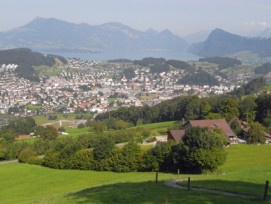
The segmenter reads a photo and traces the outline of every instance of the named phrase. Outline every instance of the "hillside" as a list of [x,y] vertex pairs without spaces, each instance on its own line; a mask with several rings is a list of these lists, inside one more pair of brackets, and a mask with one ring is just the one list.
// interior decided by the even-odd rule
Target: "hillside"
[[200,56],[208,57],[219,56],[223,56],[240,52],[245,51],[249,51],[257,54],[260,56],[271,56],[271,38],[267,39],[263,38],[250,38],[244,37],[230,33],[220,29],[216,29],[211,32],[206,41],[200,43],[192,44],[189,49],[191,52]]
[[[264,189],[264,183],[266,178],[270,178],[270,156],[271,150],[269,145],[233,145],[228,148],[228,159],[219,172],[212,174],[193,175],[181,174],[179,178],[186,179],[189,175],[191,178],[191,187],[197,187],[206,188],[251,195],[258,199],[251,200],[243,198],[207,193],[194,190],[180,189],[164,186],[163,181],[177,179],[177,174],[171,174],[159,173],[159,183],[155,183],[155,172],[118,173],[108,172],[99,172],[84,170],[59,170],[41,167],[36,165],[21,164],[17,163],[13,164],[1,165],[0,171],[3,185],[0,186],[0,190],[1,202],[6,203],[112,203],[112,201],[119,203],[166,203],[206,203],[247,203],[266,203],[261,201]],[[15,191],[17,196],[13,195]]]
[[219,86],[219,81],[213,76],[207,72],[206,72],[202,70],[197,70],[196,72],[192,73],[191,73],[185,77],[184,77],[177,82],[180,84],[187,85],[197,85],[202,86],[206,85],[213,86]]
[[176,51],[180,52],[186,50],[188,44],[180,37],[175,35],[168,30],[166,30],[159,32],[152,30],[148,30],[145,32],[134,29],[119,23],[112,22],[100,25],[76,24],[63,21],[56,19],[37,18],[29,23],[21,27],[5,32],[0,33],[0,49],[4,49],[12,47],[29,47],[29,48],[41,51],[51,51],[94,52],[113,50],[153,51]]
[[0,53],[0,65],[5,64],[15,64],[19,66],[15,69],[15,73],[17,73],[19,77],[24,77],[22,78],[28,79],[32,81],[38,81],[38,75],[34,68],[34,66],[38,66],[45,65],[49,67],[53,66],[55,64],[55,60],[56,58],[62,62],[62,63],[66,63],[66,61],[63,57],[51,55],[46,56],[40,53],[31,51],[30,49],[26,48],[17,48],[19,49],[1,50]]
[[199,59],[199,62],[207,62],[217,64],[220,69],[222,69],[237,66],[235,65],[240,65],[243,63],[239,60],[227,57],[210,57],[208,58],[203,58]]

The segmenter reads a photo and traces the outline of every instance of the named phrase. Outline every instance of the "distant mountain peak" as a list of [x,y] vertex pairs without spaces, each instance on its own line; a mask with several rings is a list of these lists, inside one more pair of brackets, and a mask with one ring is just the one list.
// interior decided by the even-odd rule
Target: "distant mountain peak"
[[84,23],[76,24],[53,18],[47,18],[37,17],[27,24],[21,27],[13,29],[7,32],[0,33],[0,49],[14,48],[19,47],[28,47],[34,50],[44,51],[48,50],[52,51],[57,50],[92,50],[101,52],[104,51],[115,50],[128,51],[173,51],[182,52],[187,49],[187,45],[183,39],[175,35],[168,30],[160,32],[154,31],[145,32],[137,30],[121,23],[117,22],[111,22],[100,25],[91,25]]
[[271,40],[258,38],[250,38],[237,35],[217,28],[211,32],[206,41],[200,43],[192,44],[189,49],[193,53],[202,56],[206,57],[223,56],[236,53],[245,51],[249,51],[257,54],[261,56],[271,56]]
[[159,33],[155,30],[151,28],[147,28],[149,29],[144,33],[154,34],[158,34]]
[[161,34],[166,35],[174,35],[172,32],[167,29],[166,29],[162,31],[161,30]]

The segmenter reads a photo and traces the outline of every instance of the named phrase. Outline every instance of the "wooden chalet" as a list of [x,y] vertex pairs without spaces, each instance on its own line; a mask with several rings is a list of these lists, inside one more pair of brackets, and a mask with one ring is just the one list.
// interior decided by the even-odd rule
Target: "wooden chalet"
[[229,142],[229,143],[233,143],[236,141],[237,137],[235,133],[233,131],[228,124],[225,119],[215,119],[211,120],[190,120],[186,122],[183,126],[183,130],[170,130],[167,132],[168,136],[167,135],[168,141],[174,141],[178,142],[182,139],[185,134],[185,129],[186,129],[193,127],[205,127],[209,129],[210,130],[212,130],[217,128],[221,130],[223,134]]

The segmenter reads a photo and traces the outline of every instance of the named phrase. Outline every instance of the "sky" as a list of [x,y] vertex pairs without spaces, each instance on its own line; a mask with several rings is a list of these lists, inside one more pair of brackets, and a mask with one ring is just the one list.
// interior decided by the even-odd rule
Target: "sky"
[[159,31],[167,29],[180,36],[184,36],[191,33],[219,28],[237,34],[245,34],[257,30],[263,30],[268,27],[271,27],[271,0],[0,0],[0,32],[6,31],[16,27],[23,26],[37,17],[54,18],[74,23],[86,23],[92,25],[97,25],[109,22],[119,22],[139,30],[144,31],[150,28]]

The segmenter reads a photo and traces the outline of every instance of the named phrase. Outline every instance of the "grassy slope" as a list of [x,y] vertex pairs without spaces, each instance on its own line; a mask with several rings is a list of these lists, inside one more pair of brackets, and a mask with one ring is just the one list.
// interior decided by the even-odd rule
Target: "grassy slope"
[[[155,173],[126,173],[122,174],[107,172],[79,171],[71,170],[56,170],[35,166],[20,164],[9,164],[0,167],[0,174],[5,178],[1,182],[0,191],[1,203],[178,203],[182,202],[191,203],[220,203],[224,200],[234,203],[250,203],[250,201],[209,194],[204,194],[197,192],[188,192],[185,190],[180,190],[165,186],[161,183],[157,184],[153,183]],[[159,179],[172,179],[177,177],[171,174],[159,174]]]
[[[10,164],[0,166],[1,183],[0,188],[0,193],[1,203],[178,203],[182,202],[189,203],[254,203],[257,201],[249,201],[245,199],[234,198],[203,193],[194,191],[188,192],[184,190],[175,189],[151,182],[155,178],[155,173],[123,173],[123,174],[108,172],[80,171],[72,170],[56,170],[42,167],[23,164]],[[271,150],[271,146],[267,145],[261,146],[237,145],[232,145],[229,149],[229,153],[227,163],[221,167],[223,174],[203,175],[190,175],[192,186],[206,187],[255,195],[261,199],[264,187],[264,182],[271,177],[271,160],[270,156]],[[159,179],[176,179],[176,175],[159,173]],[[188,175],[181,175],[180,178],[187,178]]]
[[169,121],[165,122],[153,123],[150,124],[140,125],[132,127],[130,128],[146,128],[151,130],[151,135],[154,136],[162,135],[166,135],[166,131],[169,129],[178,129],[180,126],[180,122],[176,121]]
[[240,193],[252,195],[256,195],[261,197],[263,194],[265,181],[271,179],[271,159],[270,155],[271,151],[271,145],[232,145],[229,149],[227,162],[219,169],[223,172],[222,173],[210,175],[192,175],[191,182],[193,186],[208,188]]
[[[180,123],[177,121],[170,121],[168,122],[164,122],[148,124],[136,126],[134,126],[128,129],[143,128],[150,129],[151,131],[151,135],[153,136],[162,135],[166,135],[165,131],[166,132],[169,128],[170,129],[174,128],[175,125]],[[84,128],[79,128],[81,129],[75,128],[66,128],[66,132],[69,133],[70,136],[78,136],[80,135],[89,133],[91,128],[90,127],[86,127]]]

